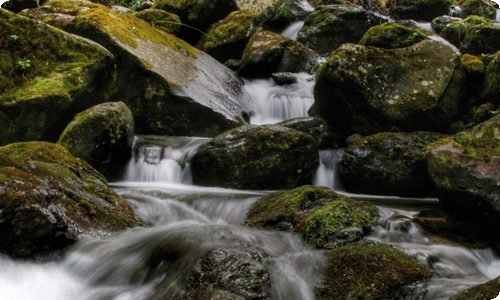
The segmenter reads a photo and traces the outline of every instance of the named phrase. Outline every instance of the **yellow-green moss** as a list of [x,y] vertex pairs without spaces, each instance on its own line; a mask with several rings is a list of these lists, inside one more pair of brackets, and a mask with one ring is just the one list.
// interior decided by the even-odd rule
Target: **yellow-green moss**
[[243,10],[241,11],[237,11],[230,13],[226,19],[212,27],[208,32],[208,36],[204,44],[204,49],[210,49],[225,44],[231,43],[245,38],[249,38],[253,32],[254,28],[254,22],[256,15],[251,11]]
[[484,71],[484,64],[481,59],[480,59],[476,56],[469,54],[463,54],[461,57],[460,62],[469,73],[483,73]]
[[372,46],[389,49],[400,48],[411,46],[424,39],[429,35],[429,33],[418,28],[408,27],[395,23],[385,23],[371,27],[365,34],[358,44],[369,46]]

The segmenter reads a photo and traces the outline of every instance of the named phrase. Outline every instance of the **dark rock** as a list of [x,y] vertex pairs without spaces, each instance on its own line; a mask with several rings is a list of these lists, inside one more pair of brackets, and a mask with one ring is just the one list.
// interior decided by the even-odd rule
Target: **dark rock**
[[389,13],[402,19],[411,19],[419,21],[430,21],[439,16],[448,14],[453,4],[453,1],[447,0],[392,0],[388,2]]
[[296,118],[287,120],[277,123],[278,125],[294,129],[295,130],[310,134],[317,142],[319,149],[332,149],[339,148],[343,145],[343,141],[333,132],[328,125],[322,118],[316,117],[305,117],[301,118]]

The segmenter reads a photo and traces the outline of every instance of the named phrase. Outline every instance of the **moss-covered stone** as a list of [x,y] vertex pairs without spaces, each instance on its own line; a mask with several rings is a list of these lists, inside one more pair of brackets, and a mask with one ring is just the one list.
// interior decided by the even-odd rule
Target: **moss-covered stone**
[[493,1],[483,0],[466,0],[461,4],[462,12],[463,16],[467,16],[474,15],[479,16],[490,19],[495,19],[496,8],[493,3]]
[[316,299],[320,300],[335,299],[403,299],[412,295],[414,290],[409,286],[432,277],[432,272],[412,257],[389,245],[367,241],[363,241],[332,250],[328,254],[328,264],[324,274],[324,278],[320,285],[315,289]]
[[106,98],[112,79],[114,68],[112,55],[104,49],[34,20],[14,14],[4,9],[0,9],[0,34],[5,37],[0,40],[0,54],[3,58],[0,62],[0,125],[3,129],[0,135],[0,145],[15,141],[45,139],[55,141],[73,114]]
[[360,45],[371,46],[388,49],[402,48],[411,46],[421,41],[431,34],[426,31],[415,27],[408,27],[395,23],[385,23],[370,28],[363,36],[359,43]]
[[486,299],[484,300],[494,299],[498,297],[500,289],[500,277],[498,277],[485,283],[467,289],[461,292],[456,295],[449,298],[449,300],[455,300]]
[[0,251],[16,257],[30,257],[62,249],[76,241],[79,237],[89,235],[98,237],[105,235],[108,231],[127,228],[139,224],[130,205],[107,186],[107,180],[88,164],[74,157],[63,147],[55,144],[43,142],[30,142],[10,144],[0,148],[0,229],[3,233],[0,237]]
[[483,61],[478,57],[470,54],[463,54],[460,59],[461,64],[463,65],[465,69],[470,75],[475,76],[480,76],[484,74],[485,68]]
[[133,13],[133,17],[134,16],[147,22],[152,26],[156,28],[166,32],[170,34],[176,35],[179,31],[182,24],[180,19],[177,15],[158,9],[146,9],[141,11]]
[[378,210],[373,204],[362,201],[356,201],[344,196],[337,194],[327,187],[304,186],[291,190],[272,193],[263,197],[252,206],[244,223],[249,226],[263,228],[270,228],[301,233],[305,241],[321,248],[334,248],[360,239],[371,232],[374,220],[378,215]]

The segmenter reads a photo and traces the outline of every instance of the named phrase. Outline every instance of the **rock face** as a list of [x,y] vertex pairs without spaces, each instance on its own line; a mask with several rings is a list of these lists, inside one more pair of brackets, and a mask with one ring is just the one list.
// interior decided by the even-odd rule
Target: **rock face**
[[62,146],[45,142],[14,143],[0,148],[0,232],[0,252],[16,257],[30,258],[62,249],[78,240],[82,236],[103,236],[110,231],[138,225],[138,221],[134,217],[134,212],[130,205],[107,186],[106,179],[86,163],[74,157]]
[[114,69],[112,55],[103,48],[36,21],[12,13],[0,7],[0,33],[2,37],[0,44],[0,105],[0,146],[16,141],[45,140],[55,141],[75,113],[106,99]]
[[428,174],[425,156],[427,145],[443,137],[441,134],[422,132],[412,133],[381,133],[359,139],[347,147],[339,163],[339,175],[343,185],[347,191],[357,193],[404,196],[424,196],[432,190],[432,184]]
[[85,37],[95,41],[113,53],[117,67],[116,78],[111,97],[127,104],[134,116],[137,134],[145,134],[195,136],[213,136],[238,125],[237,120],[245,109],[245,100],[241,92],[242,81],[230,70],[205,53],[193,48],[186,42],[153,27],[147,23],[130,15],[117,12],[101,5],[85,1],[75,2],[65,0],[48,2],[43,11],[35,12],[41,17],[50,21],[55,12],[63,12],[71,17],[69,22],[61,23],[53,23],[63,29]]
[[487,231],[497,237],[499,233],[500,207],[500,188],[498,184],[500,180],[500,139],[499,134],[500,116],[495,117],[468,130],[438,141],[431,145],[427,158],[428,170],[434,184],[442,193],[439,200],[448,210],[453,211],[479,224],[487,227]]
[[459,115],[464,104],[465,71],[461,68],[459,52],[438,40],[429,37],[413,45],[403,48],[387,49],[351,44],[345,44],[335,51],[317,73],[317,81],[314,92],[315,100],[309,114],[321,116],[342,136],[346,137],[354,133],[366,135],[398,128],[408,131],[431,131],[438,132],[446,130]]
[[301,183],[310,181],[310,177],[319,164],[318,149],[314,139],[308,134],[296,131],[292,129],[274,125],[259,126],[247,125],[226,132],[216,137],[209,142],[202,145],[193,158],[191,166],[194,184],[205,186],[214,186],[243,189],[280,189],[293,188]]
[[353,200],[335,193],[330,188],[324,187],[303,186],[292,190],[276,192],[263,197],[252,206],[247,216],[245,225],[255,227],[302,233],[305,241],[321,248],[332,249],[359,240],[371,232],[374,220],[378,215],[378,209],[372,204],[367,202]]
[[301,42],[309,48],[315,51],[322,56],[329,56],[331,52],[340,46],[345,43],[357,43],[369,28],[376,24],[387,21],[387,19],[370,11],[365,10],[362,6],[350,4],[340,4],[336,5],[328,5],[319,7],[305,19],[303,28],[299,31],[297,40]]
[[68,125],[60,137],[58,143],[66,148],[74,156],[82,159],[104,175],[111,175],[116,172],[117,166],[121,166],[125,164],[131,152],[134,135],[134,120],[131,112],[123,102],[114,102],[112,103],[104,103],[90,108],[78,114]]
[[363,241],[332,250],[328,254],[328,265],[322,283],[315,289],[316,299],[320,300],[335,299],[405,299],[415,294],[416,287],[411,285],[432,277],[432,272],[412,257],[389,245],[377,243],[370,241]]

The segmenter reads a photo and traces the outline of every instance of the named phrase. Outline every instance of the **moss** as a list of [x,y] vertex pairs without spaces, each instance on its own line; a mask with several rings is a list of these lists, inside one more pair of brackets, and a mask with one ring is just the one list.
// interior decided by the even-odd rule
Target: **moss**
[[395,23],[384,23],[370,28],[365,34],[359,43],[360,44],[368,46],[373,46],[387,49],[404,48],[415,44],[428,37],[429,33],[418,28],[408,27]]
[[145,9],[147,10],[139,11],[132,15],[147,22],[152,26],[158,29],[174,35],[179,31],[182,24],[180,19],[178,16],[159,9]]
[[203,46],[206,49],[214,48],[221,45],[235,42],[242,39],[249,38],[253,32],[254,28],[254,22],[256,15],[252,11],[246,10],[236,11],[229,14],[222,22],[217,24],[208,31],[208,35]]
[[482,299],[497,299],[500,289],[500,277],[498,277],[492,280],[491,280],[486,283],[474,286],[465,290],[454,296],[448,299],[451,300],[459,300]]
[[489,161],[494,156],[500,156],[500,134],[499,129],[492,125],[488,126],[484,124],[479,125],[468,131],[464,131],[456,134],[453,138],[453,140],[460,150],[461,149],[465,157],[481,161]]
[[469,54],[463,54],[461,57],[460,61],[462,65],[470,74],[483,74],[485,69],[483,61],[476,56]]
[[413,283],[430,278],[432,275],[431,271],[412,257],[389,245],[367,241],[363,241],[330,251],[328,255],[328,265],[324,273],[323,282],[315,290],[317,300],[327,299],[404,299],[411,295],[411,290],[406,287]]

